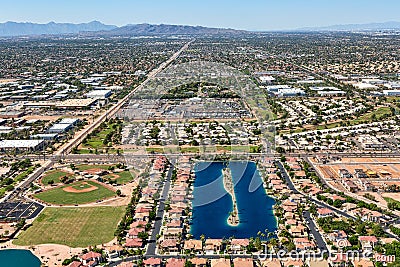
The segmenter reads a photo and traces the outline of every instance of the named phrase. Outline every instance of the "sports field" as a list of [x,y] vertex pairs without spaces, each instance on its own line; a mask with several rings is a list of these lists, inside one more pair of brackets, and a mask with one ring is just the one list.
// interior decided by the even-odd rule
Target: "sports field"
[[99,245],[111,241],[114,237],[114,232],[125,211],[125,206],[119,207],[105,207],[65,208],[46,208],[26,231],[22,231],[20,235],[14,240],[14,244],[26,246],[42,244],[61,244],[73,247],[85,247]]
[[64,176],[71,177],[72,177],[72,174],[70,173],[64,172],[66,171],[62,171],[54,170],[56,171],[51,171],[45,174],[41,180],[41,183],[44,185],[48,185],[50,181],[53,181],[55,183],[61,183],[60,178]]
[[120,185],[128,183],[133,180],[136,176],[135,174],[130,172],[131,171],[124,171],[122,172],[109,174],[105,176],[105,178],[116,181],[117,184]]
[[51,204],[62,205],[72,205],[89,203],[108,198],[116,195],[116,193],[102,185],[93,181],[80,181],[70,184],[66,185],[52,189],[36,194],[35,197],[43,201]]

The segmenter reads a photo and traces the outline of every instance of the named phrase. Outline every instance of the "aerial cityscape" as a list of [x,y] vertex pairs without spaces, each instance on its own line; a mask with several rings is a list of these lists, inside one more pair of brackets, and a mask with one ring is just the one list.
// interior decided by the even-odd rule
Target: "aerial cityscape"
[[[19,0],[14,3],[2,3],[4,13],[0,19],[0,266],[21,267],[63,266],[164,267],[400,267],[400,29],[399,4],[395,1],[355,1],[346,8],[343,0],[324,3],[312,0],[275,3],[257,0],[249,6],[240,1],[214,3],[210,1],[149,1],[145,3],[99,0],[82,3],[74,0],[52,4],[47,0],[40,0],[36,3]],[[287,18],[276,15],[287,7]]]

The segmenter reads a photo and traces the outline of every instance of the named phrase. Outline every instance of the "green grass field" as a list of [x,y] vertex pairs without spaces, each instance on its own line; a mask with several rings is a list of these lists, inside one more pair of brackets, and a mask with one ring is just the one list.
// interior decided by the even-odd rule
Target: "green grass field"
[[108,170],[109,167],[113,165],[91,165],[83,164],[81,165],[77,165],[76,168],[81,171],[84,171],[90,169],[101,169]]
[[64,176],[68,176],[68,177],[72,176],[71,174],[63,171],[59,171],[58,170],[54,171],[51,171],[44,175],[42,179],[41,178],[41,183],[44,185],[48,185],[49,181],[54,181],[54,183],[61,183],[60,178]]
[[125,207],[96,207],[74,208],[46,208],[33,223],[31,227],[24,231],[14,240],[14,244],[26,246],[51,243],[67,245],[73,247],[85,247],[97,245],[111,241],[114,237],[114,232],[125,211]]
[[[117,122],[112,123],[108,122],[102,124],[100,128],[101,130],[95,134],[91,136],[82,143],[81,149],[76,152],[79,154],[89,154],[91,149],[93,154],[96,149],[99,153],[103,153],[103,149],[108,149],[108,153],[114,154],[117,150],[111,147],[116,143],[111,138],[107,139],[107,136],[113,136],[121,132],[121,125]],[[104,140],[108,140],[107,143],[103,143]]]
[[90,186],[84,184],[81,188],[80,184],[83,182],[79,181],[81,182],[77,182],[52,189],[36,194],[35,197],[45,202],[58,205],[72,205],[89,203],[94,202],[98,200],[105,199],[116,195],[115,192],[99,184],[92,181],[84,181],[89,184],[98,188],[95,191],[75,193],[73,192],[67,192],[62,189],[71,186],[76,189],[84,189]]
[[392,208],[396,210],[400,210],[400,201],[396,200],[392,198],[386,197],[384,197],[384,200],[387,202],[388,206],[392,206]]
[[118,173],[113,173],[118,176],[120,176],[119,177],[115,179],[114,175],[106,175],[105,178],[108,178],[116,181],[118,185],[126,184],[127,183],[133,180],[136,176],[137,175],[133,174],[129,171],[125,171]]

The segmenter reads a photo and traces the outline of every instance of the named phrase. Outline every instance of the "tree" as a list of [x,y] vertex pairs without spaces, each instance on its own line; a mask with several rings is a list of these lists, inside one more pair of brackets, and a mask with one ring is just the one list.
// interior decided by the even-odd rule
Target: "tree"
[[119,196],[119,198],[122,194],[121,190],[119,188],[116,192],[117,196]]

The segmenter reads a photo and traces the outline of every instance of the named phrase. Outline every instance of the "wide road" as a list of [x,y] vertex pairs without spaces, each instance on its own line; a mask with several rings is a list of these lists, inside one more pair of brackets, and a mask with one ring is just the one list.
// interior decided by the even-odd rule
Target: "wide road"
[[126,96],[100,116],[92,123],[77,134],[74,138],[70,140],[51,156],[47,161],[43,163],[41,167],[37,168],[25,181],[21,183],[10,193],[2,199],[1,198],[0,202],[6,201],[20,192],[28,188],[32,182],[38,178],[41,174],[52,166],[54,162],[63,157],[71,152],[72,148],[78,145],[92,132],[103,122],[108,118],[114,115],[135,93],[137,91],[141,89],[158,74],[162,71],[175,60],[176,60],[181,53],[185,51],[194,40],[193,38],[192,40],[188,42],[180,49],[170,57],[167,61],[163,62],[160,66],[149,73],[146,80],[133,90]]
[[153,256],[156,254],[157,236],[160,232],[163,220],[165,209],[165,201],[167,200],[170,187],[171,179],[172,174],[175,167],[174,166],[172,161],[167,175],[165,181],[157,210],[156,217],[152,233],[147,246],[146,256]]

